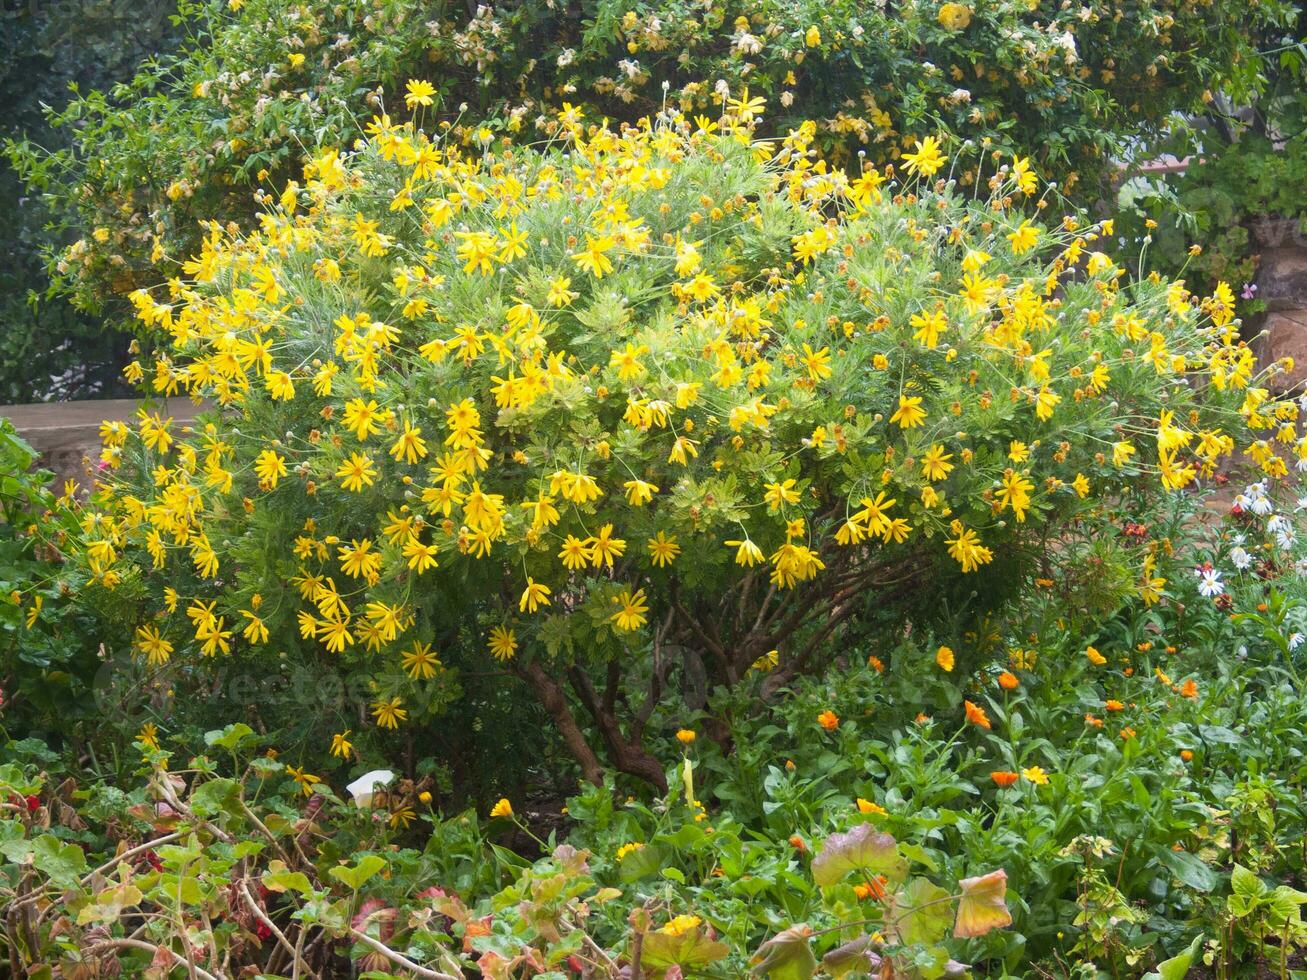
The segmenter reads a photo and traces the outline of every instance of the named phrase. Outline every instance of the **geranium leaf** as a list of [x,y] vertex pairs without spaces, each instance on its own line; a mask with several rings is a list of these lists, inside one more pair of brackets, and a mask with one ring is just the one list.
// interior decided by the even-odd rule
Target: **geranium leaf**
[[810,980],[818,966],[809,941],[814,931],[804,923],[783,931],[761,945],[751,961],[756,974],[776,980]]
[[824,955],[821,962],[824,969],[834,977],[839,978],[851,972],[872,973],[880,967],[881,957],[872,947],[872,937],[864,935],[832,950]]
[[820,852],[812,863],[811,869],[814,880],[820,887],[828,887],[841,882],[850,871],[857,870],[869,875],[882,875],[895,883],[906,877],[908,864],[898,853],[896,841],[891,835],[876,831],[872,824],[861,824],[846,833],[833,834],[825,842]]
[[641,954],[641,963],[646,969],[662,971],[675,965],[683,968],[701,966],[717,961],[728,955],[729,949],[725,944],[709,938],[702,928],[695,928],[676,935],[657,931],[647,933],[644,937]]
[[906,888],[895,897],[895,913],[898,933],[904,943],[910,944],[917,943],[930,944],[938,942],[947,932],[953,913],[950,893],[924,877],[915,877],[908,884]]
[[967,938],[982,936],[994,929],[1009,926],[1013,921],[1005,902],[1007,880],[1005,870],[999,869],[983,876],[967,878],[958,883],[961,891],[954,931],[954,937]]

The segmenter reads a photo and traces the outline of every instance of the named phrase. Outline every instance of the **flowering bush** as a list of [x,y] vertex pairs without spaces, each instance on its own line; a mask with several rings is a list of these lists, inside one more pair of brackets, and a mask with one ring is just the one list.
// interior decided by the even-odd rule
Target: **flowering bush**
[[[202,250],[166,288],[132,294],[142,322],[171,336],[171,348],[128,372],[158,396],[211,396],[221,407],[192,433],[175,433],[163,410],[143,411],[138,425],[105,427],[105,477],[83,522],[85,589],[139,601],[134,651],[158,668],[179,658],[186,672],[238,655],[305,658],[368,680],[369,719],[382,733],[436,718],[459,694],[459,677],[501,666],[527,682],[588,779],[601,779],[601,750],[617,769],[661,785],[663,767],[642,746],[645,727],[675,685],[747,686],[765,698],[887,621],[940,632],[966,668],[984,656],[976,625],[1032,577],[1081,560],[1076,526],[1120,506],[1142,518],[1206,478],[1237,448],[1277,479],[1307,453],[1293,402],[1276,402],[1255,382],[1253,354],[1238,341],[1227,288],[1204,300],[1160,280],[1123,288],[1120,271],[1094,245],[1110,228],[1067,217],[1049,227],[1014,209],[1021,198],[1050,203],[1023,159],[994,170],[987,200],[958,194],[933,138],[904,159],[910,181],[870,168],[848,175],[812,157],[810,125],[775,143],[750,136],[761,102],[741,96],[718,121],[674,118],[617,132],[565,110],[554,146],[470,155],[381,115],[353,152],[324,151],[266,207],[257,232],[242,236],[211,224]],[[1156,601],[1166,583],[1150,552],[1121,581],[1086,584]]]
[[880,165],[909,149],[903,136],[937,129],[1034,157],[1060,180],[1094,179],[1115,167],[1124,138],[1155,132],[1167,117],[1249,71],[1256,29],[1283,23],[1295,5],[1273,0],[1252,4],[1166,0],[1050,4],[1027,0],[877,4],[802,0],[746,4],[676,0],[636,5],[610,2],[431,5],[418,12],[402,0],[363,0],[305,5],[276,0],[179,4],[191,38],[179,55],[147,62],[131,84],[78,96],[52,120],[59,129],[75,131],[71,148],[50,156],[31,143],[11,144],[11,160],[77,239],[52,272],[80,303],[94,309],[154,280],[159,255],[181,261],[194,247],[197,220],[249,218],[249,191],[266,174],[291,175],[304,147],[331,144],[386,93],[398,93],[410,74],[436,79],[436,108],[467,139],[478,131],[538,138],[554,129],[553,111],[566,99],[631,122],[670,103],[688,113],[717,110],[715,84],[746,85],[771,100],[782,127],[814,118],[827,151],[865,151]]

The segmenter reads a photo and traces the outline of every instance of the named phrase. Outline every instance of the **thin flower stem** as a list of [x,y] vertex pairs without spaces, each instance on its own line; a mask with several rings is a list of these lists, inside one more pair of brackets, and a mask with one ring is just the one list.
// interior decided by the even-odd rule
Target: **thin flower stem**
[[413,972],[426,980],[462,980],[462,978],[423,967],[394,950],[362,932],[351,927],[347,930],[352,938],[368,946],[376,952],[400,966]]
[[190,962],[168,947],[155,945],[138,939],[114,939],[97,943],[83,950],[81,955],[89,957],[117,949],[135,949],[150,953],[154,957],[162,951],[172,958],[176,967],[187,967],[193,975],[206,980],[218,980],[212,974]]

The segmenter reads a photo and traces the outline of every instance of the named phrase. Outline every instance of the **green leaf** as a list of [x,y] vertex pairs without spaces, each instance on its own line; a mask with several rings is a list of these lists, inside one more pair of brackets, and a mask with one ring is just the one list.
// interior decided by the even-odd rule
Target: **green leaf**
[[235,753],[245,739],[254,735],[253,729],[243,723],[234,723],[220,730],[208,731],[204,736],[206,745],[225,748],[229,751]]
[[1159,859],[1175,877],[1187,886],[1202,892],[1212,891],[1218,884],[1218,878],[1214,870],[1193,853],[1165,849],[1158,852]]
[[1189,947],[1184,951],[1177,955],[1159,963],[1156,971],[1145,974],[1142,980],[1184,980],[1194,959],[1197,955],[1202,942],[1205,937],[1201,934],[1194,938]]
[[918,844],[905,842],[899,842],[898,850],[908,861],[924,866],[929,872],[936,872],[940,869],[938,863],[930,853]]
[[262,876],[262,883],[271,891],[281,893],[290,889],[306,896],[313,894],[313,888],[307,876],[301,872],[288,870],[285,864],[279,860],[269,861],[269,871]]
[[702,927],[697,927],[675,935],[659,931],[648,932],[644,937],[641,952],[641,963],[646,969],[662,971],[674,965],[683,968],[700,967],[719,960],[728,955],[729,949],[725,944],[708,938]]
[[811,866],[812,878],[821,887],[829,887],[842,881],[849,872],[857,870],[869,876],[882,875],[896,883],[907,876],[908,864],[898,853],[895,839],[891,835],[877,832],[871,824],[861,824],[846,833],[832,834],[825,842]]
[[895,899],[895,911],[898,917],[898,932],[905,944],[933,944],[943,938],[948,929],[953,912],[950,893],[924,877],[914,877]]
[[82,925],[93,923],[109,924],[116,921],[126,909],[137,905],[142,901],[143,895],[139,888],[130,883],[124,883],[104,890],[98,894],[93,902],[83,907],[77,915],[77,924]]
[[43,835],[34,842],[32,854],[32,862],[37,869],[43,873],[57,886],[63,888],[76,887],[82,874],[87,871],[87,864],[84,852],[75,844],[62,842],[51,835]]
[[1282,930],[1284,926],[1300,919],[1300,906],[1307,901],[1307,894],[1287,886],[1281,885],[1273,889],[1265,903],[1268,918],[1277,931]]
[[654,845],[648,845],[626,853],[619,863],[619,876],[623,882],[630,883],[657,873],[664,867],[664,850]]
[[832,950],[824,955],[821,962],[823,969],[837,979],[853,972],[861,974],[873,973],[879,965],[880,957],[872,948],[872,940],[870,936],[863,935]]
[[1262,897],[1268,888],[1263,881],[1253,872],[1244,866],[1236,864],[1232,870],[1231,879],[1231,887],[1234,895],[1247,899],[1256,899]]
[[348,887],[356,891],[369,879],[386,866],[386,860],[376,855],[366,855],[354,867],[336,866],[329,869],[328,874]]
[[227,778],[218,778],[207,781],[193,791],[190,801],[192,809],[201,817],[209,817],[222,812],[231,813],[239,812],[239,785],[235,780]]
[[804,923],[785,930],[762,944],[751,960],[755,974],[777,980],[810,980],[817,968],[817,962],[811,948],[810,939],[814,931]]

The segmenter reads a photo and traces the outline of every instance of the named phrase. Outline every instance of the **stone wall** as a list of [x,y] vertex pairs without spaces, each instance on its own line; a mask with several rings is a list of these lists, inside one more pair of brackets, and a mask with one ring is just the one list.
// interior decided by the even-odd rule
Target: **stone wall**
[[1281,379],[1286,387],[1302,389],[1307,383],[1307,234],[1302,231],[1297,220],[1266,220],[1253,223],[1252,232],[1261,255],[1257,278],[1257,297],[1267,304],[1266,318],[1261,325],[1260,354],[1264,364],[1284,357],[1293,357],[1295,367],[1288,379]]
[[[65,479],[75,479],[85,487],[100,450],[99,426],[103,420],[132,420],[141,404],[138,400],[126,399],[0,406],[0,415],[9,418],[18,432],[41,456],[40,465],[55,472],[59,487]],[[208,405],[196,406],[185,399],[172,399],[160,411],[161,415],[174,417],[174,434]]]

